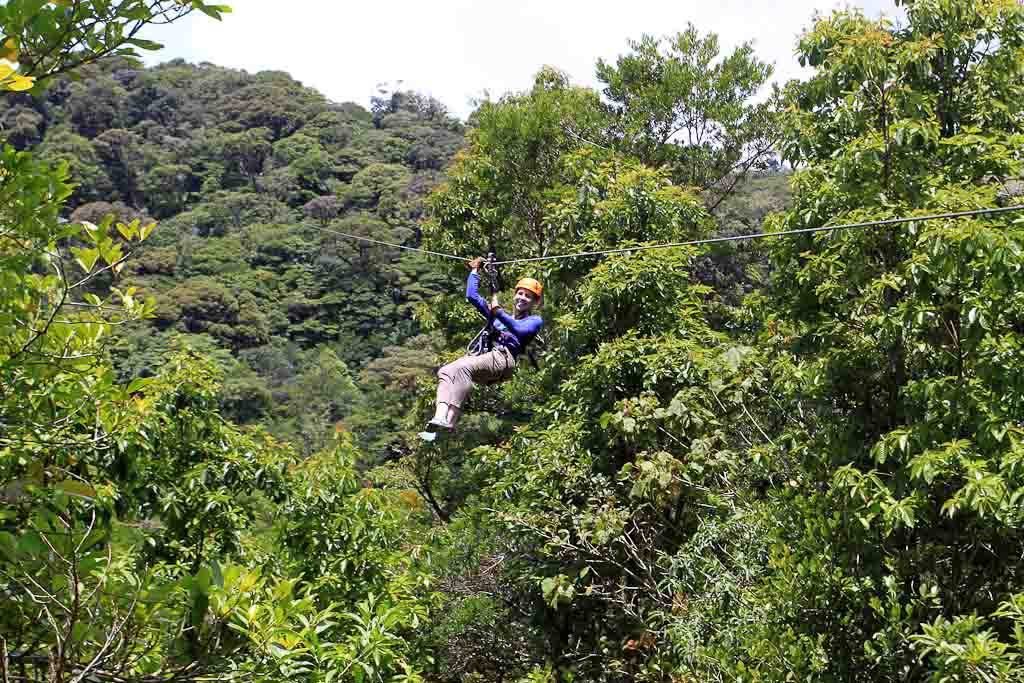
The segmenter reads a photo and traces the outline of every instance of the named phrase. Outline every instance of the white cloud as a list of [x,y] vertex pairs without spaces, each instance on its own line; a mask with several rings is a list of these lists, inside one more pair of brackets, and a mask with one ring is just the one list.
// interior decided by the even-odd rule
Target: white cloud
[[[628,50],[627,40],[645,33],[660,35],[676,33],[692,21],[702,32],[715,31],[726,49],[752,39],[758,56],[776,65],[776,81],[800,74],[793,52],[798,33],[809,26],[815,9],[826,12],[840,4],[832,0],[783,0],[775,3],[746,0],[717,0],[703,3],[656,0],[521,0],[512,4],[477,0],[392,0],[388,2],[343,3],[326,0],[226,0],[235,10],[219,23],[197,13],[178,24],[154,30],[149,36],[166,44],[165,50],[147,57],[148,64],[180,57],[193,62],[205,61],[253,72],[266,69],[282,70],[336,101],[355,101],[366,105],[380,82],[403,80],[402,87],[432,94],[461,117],[471,111],[469,100],[487,91],[493,96],[528,87],[538,67],[548,63],[565,71],[578,83],[594,85],[594,65],[599,57],[612,59]],[[897,14],[893,0],[864,0],[856,4],[870,16]]]

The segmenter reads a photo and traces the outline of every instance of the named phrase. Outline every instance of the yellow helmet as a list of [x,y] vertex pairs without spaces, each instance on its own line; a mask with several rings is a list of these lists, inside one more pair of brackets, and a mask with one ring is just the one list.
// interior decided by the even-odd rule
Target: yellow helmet
[[535,294],[538,298],[542,297],[543,288],[540,282],[532,278],[522,278],[517,283],[515,287],[516,290],[522,288]]

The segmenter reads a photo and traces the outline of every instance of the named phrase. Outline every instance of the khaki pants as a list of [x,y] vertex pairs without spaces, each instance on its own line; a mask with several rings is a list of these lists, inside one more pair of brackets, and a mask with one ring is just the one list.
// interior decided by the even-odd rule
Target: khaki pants
[[476,382],[491,384],[509,379],[514,373],[517,364],[514,356],[504,346],[496,346],[493,350],[485,354],[473,356],[465,356],[440,368],[437,373],[439,381],[437,393],[437,404],[442,403],[461,408]]

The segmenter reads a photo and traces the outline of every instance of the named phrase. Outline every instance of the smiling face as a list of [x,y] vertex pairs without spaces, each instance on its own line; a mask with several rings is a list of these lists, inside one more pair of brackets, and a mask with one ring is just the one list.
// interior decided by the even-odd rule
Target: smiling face
[[517,317],[523,317],[529,315],[539,302],[539,298],[535,293],[524,288],[518,288],[515,292],[513,302],[514,310]]

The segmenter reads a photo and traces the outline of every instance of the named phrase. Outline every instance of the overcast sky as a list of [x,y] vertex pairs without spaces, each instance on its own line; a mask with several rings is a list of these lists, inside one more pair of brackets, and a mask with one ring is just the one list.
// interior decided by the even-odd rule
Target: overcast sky
[[177,57],[255,72],[268,69],[285,71],[335,102],[354,101],[367,106],[379,83],[403,82],[400,87],[430,94],[463,119],[472,110],[471,101],[487,92],[493,97],[530,87],[533,74],[546,63],[567,72],[575,83],[595,86],[594,67],[597,58],[612,59],[628,50],[627,40],[646,33],[661,36],[682,31],[690,21],[703,32],[717,32],[725,49],[751,39],[760,58],[775,64],[775,80],[783,81],[801,74],[793,54],[797,34],[809,26],[815,10],[826,12],[840,6],[860,6],[868,16],[897,16],[894,0],[859,0],[850,3],[831,0],[659,0],[522,0],[506,2],[475,0],[402,0],[346,2],[335,0],[220,0],[234,9],[221,23],[197,13],[178,23],[152,32],[150,37],[166,44],[164,50],[146,56],[147,63],[154,64]]

